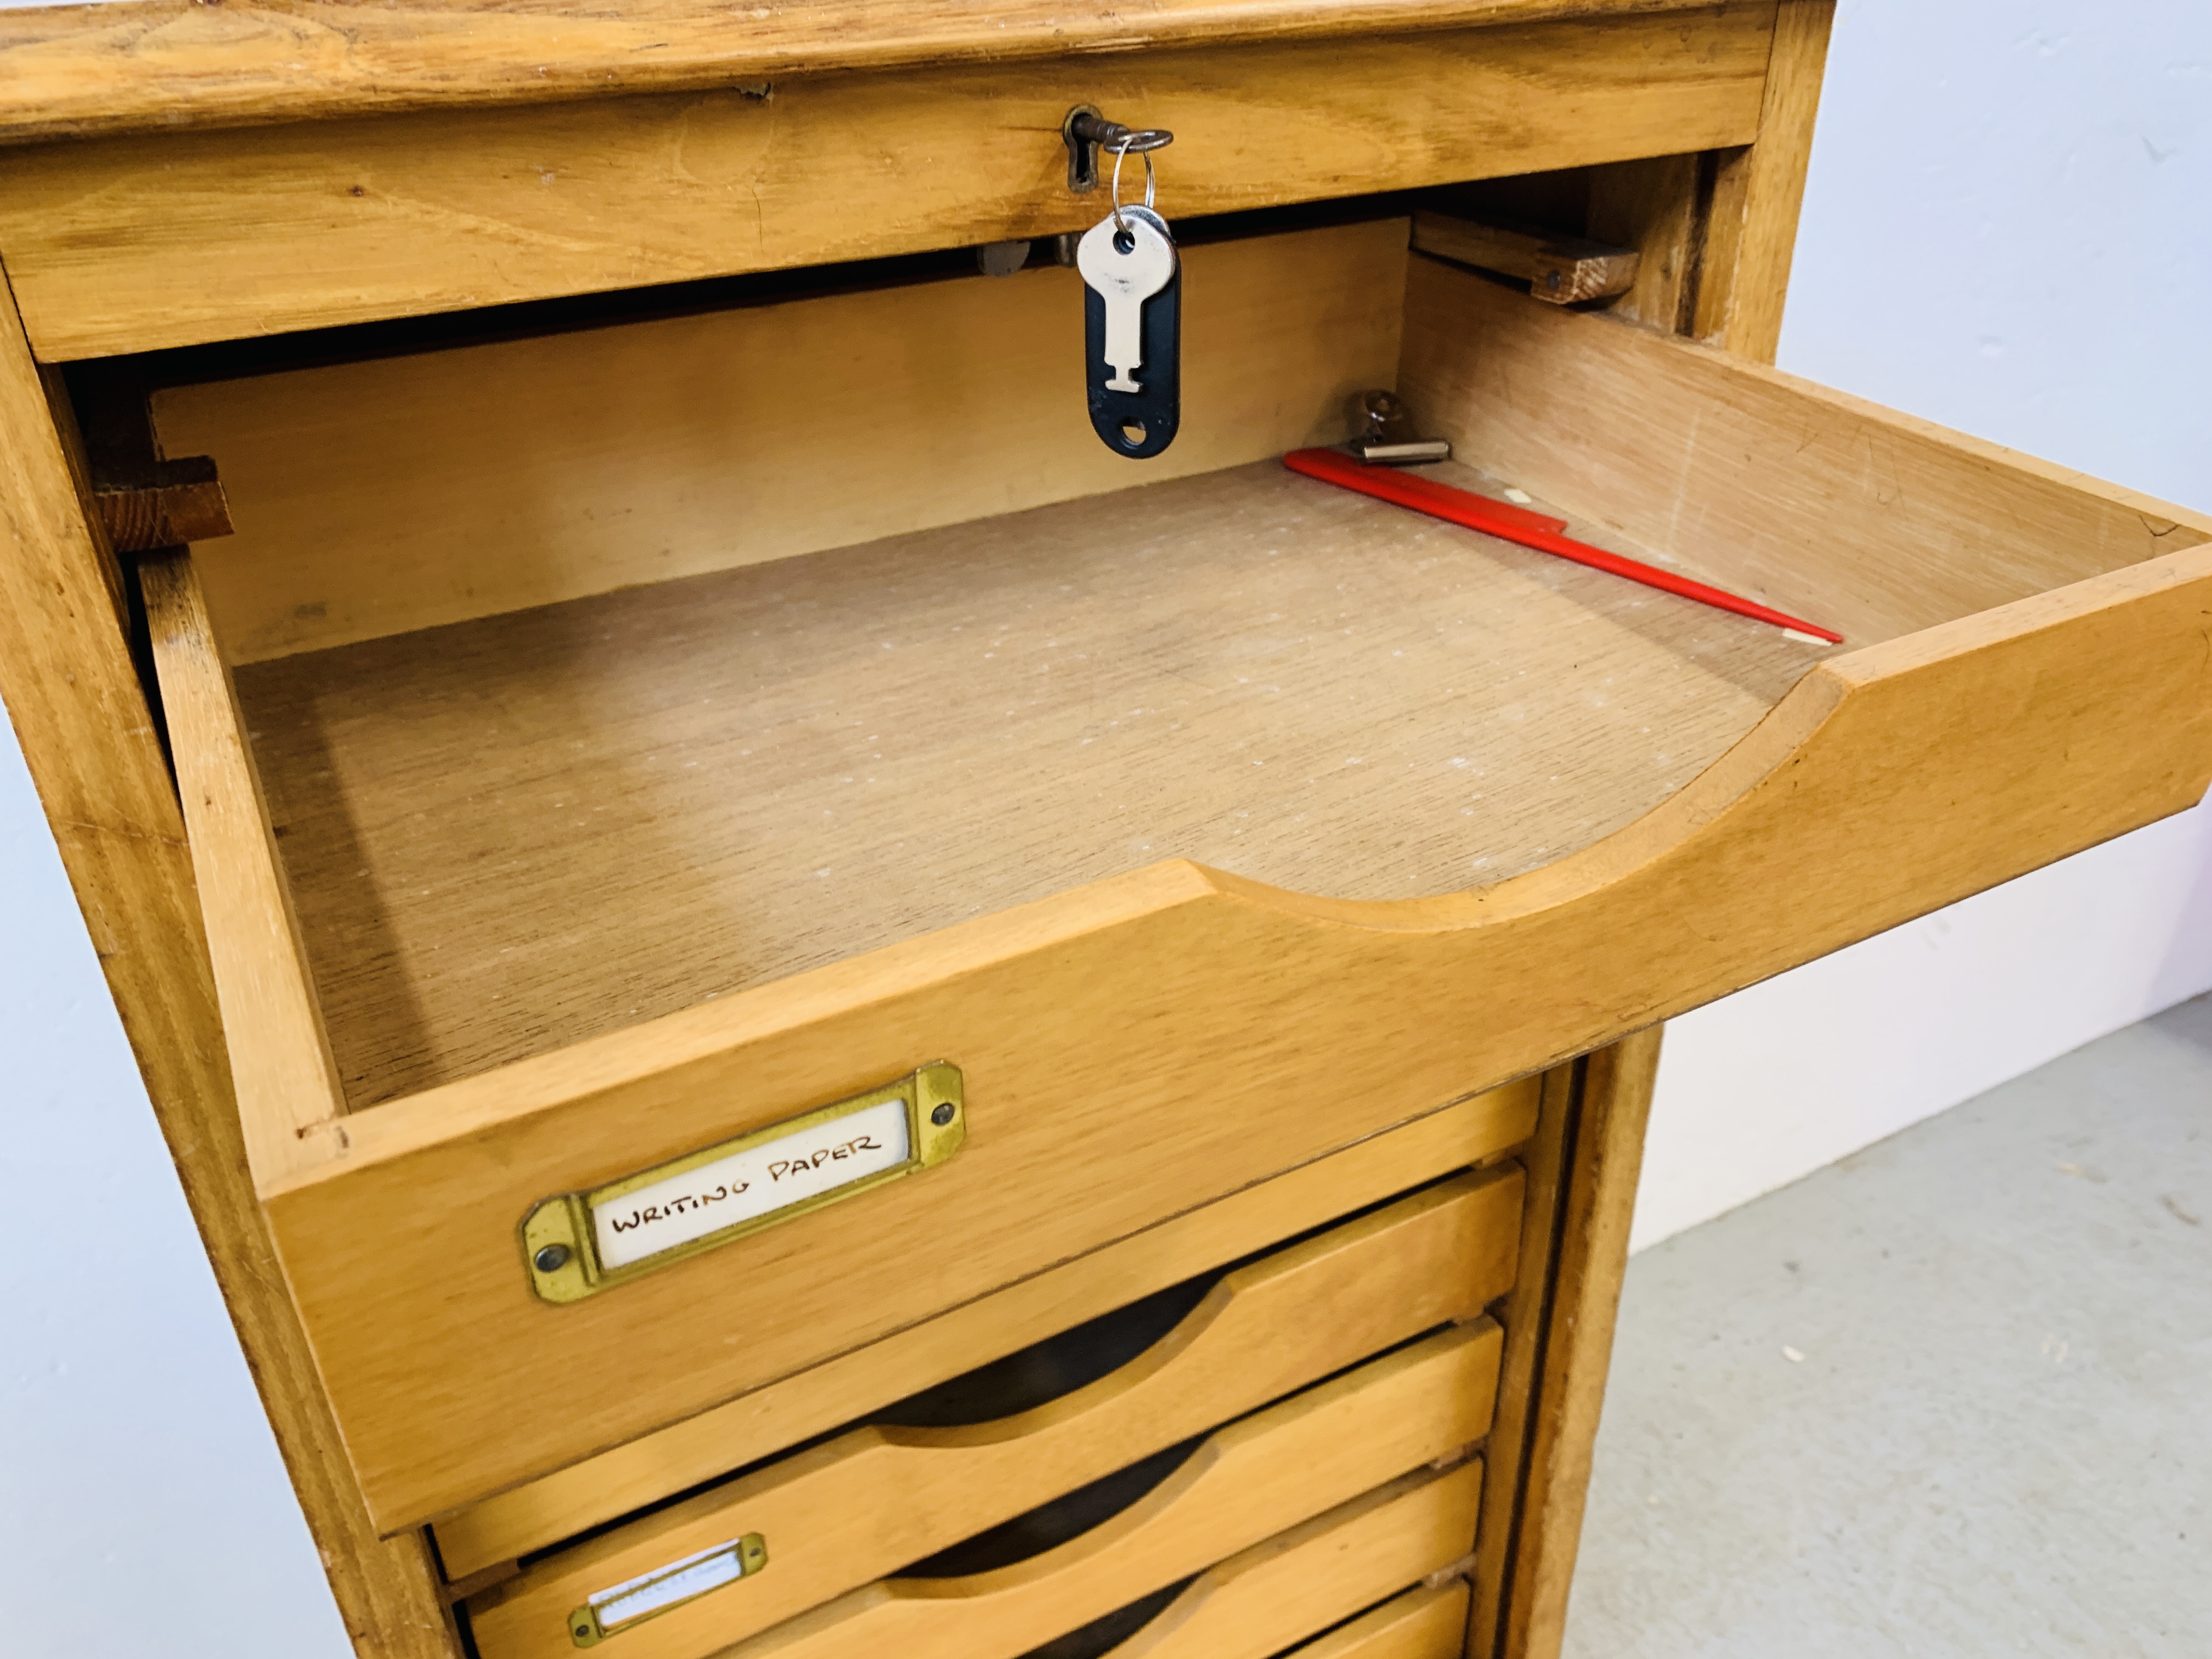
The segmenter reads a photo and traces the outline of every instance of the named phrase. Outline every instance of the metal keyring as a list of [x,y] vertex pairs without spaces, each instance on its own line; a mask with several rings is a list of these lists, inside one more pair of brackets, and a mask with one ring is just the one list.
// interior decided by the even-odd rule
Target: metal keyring
[[[1119,178],[1122,162],[1133,148],[1141,155],[1145,163],[1146,180],[1145,207],[1150,209],[1153,206],[1156,191],[1156,175],[1150,151],[1161,146],[1166,141],[1161,135],[1141,131],[1132,134],[1115,149],[1116,160],[1112,179],[1112,217],[1119,234],[1130,235],[1119,198]],[[1160,137],[1161,143],[1142,143],[1139,141]]]

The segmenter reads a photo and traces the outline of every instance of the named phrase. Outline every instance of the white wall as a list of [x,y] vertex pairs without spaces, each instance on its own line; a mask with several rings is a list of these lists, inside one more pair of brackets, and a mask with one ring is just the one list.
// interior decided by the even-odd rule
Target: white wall
[[[2212,504],[2212,431],[2202,410],[2212,366],[2203,273],[2212,270],[2212,131],[2202,109],[2212,83],[2212,12],[2193,0],[1844,0],[1783,363],[1920,414],[2198,505]],[[15,1205],[14,1268],[0,1277],[0,1559],[9,1565],[9,1652],[33,1659],[138,1659],[146,1653],[220,1651],[240,1659],[340,1659],[347,1649],[10,735],[0,744],[0,1171]],[[1644,1243],[1732,1206],[2118,1025],[2212,985],[2212,819],[2201,813],[2161,825],[1678,1021],[1665,1060],[1637,1237]]]
[[11,730],[0,741],[0,1189],[9,1195],[7,1263],[0,1282],[0,1548],[9,1606],[0,1650],[15,1659],[143,1659],[155,1655],[222,1654],[234,1659],[341,1659],[351,1652],[171,1165]]
[[[2212,501],[2212,8],[2197,0],[1841,0],[1780,356],[1783,368],[2195,507]],[[2091,1040],[2212,987],[2212,810],[2199,808],[1675,1021],[1667,1038],[1632,1245],[1639,1248],[1716,1215]]]

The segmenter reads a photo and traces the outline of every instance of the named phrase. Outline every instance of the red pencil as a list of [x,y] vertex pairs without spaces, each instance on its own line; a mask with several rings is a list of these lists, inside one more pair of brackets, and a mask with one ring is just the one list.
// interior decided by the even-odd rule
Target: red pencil
[[1728,611],[1832,643],[1844,642],[1841,634],[1686,577],[1570,538],[1562,534],[1565,522],[1384,466],[1365,464],[1336,449],[1309,448],[1286,453],[1284,464],[1294,471]]

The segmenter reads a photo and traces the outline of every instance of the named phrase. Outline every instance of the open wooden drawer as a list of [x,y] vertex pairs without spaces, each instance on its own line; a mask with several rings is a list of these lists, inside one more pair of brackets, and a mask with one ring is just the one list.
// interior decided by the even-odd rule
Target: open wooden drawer
[[[240,533],[148,569],[153,637],[257,1185],[372,1514],[394,1528],[470,1504],[2196,800],[2212,769],[2212,523],[1618,321],[1553,308],[1407,249],[1404,221],[1381,219],[1189,249],[1183,437],[1141,471],[1091,438],[1067,356],[1074,274],[1056,269],[823,297],[178,388],[155,404],[167,450],[216,456]],[[965,1135],[933,1166],[562,1304],[542,1296],[528,1218],[878,1089],[916,1139],[939,1109]],[[1455,449],[1455,476],[1521,487],[1600,544],[1661,561],[1843,630],[1834,652],[1287,474],[1280,451],[1345,436],[1347,395],[1391,384]]]

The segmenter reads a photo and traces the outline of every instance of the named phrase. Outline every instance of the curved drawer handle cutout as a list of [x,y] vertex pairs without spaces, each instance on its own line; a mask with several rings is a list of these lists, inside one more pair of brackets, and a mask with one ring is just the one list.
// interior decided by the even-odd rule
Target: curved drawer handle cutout
[[1138,1637],[1198,1581],[1195,1577],[1176,1583],[1095,1620],[1078,1629],[1042,1644],[1022,1656],[1020,1659],[1118,1659],[1126,1645]]
[[1015,1564],[961,1577],[892,1577],[851,1592],[726,1650],[724,1659],[853,1659],[892,1652],[905,1659],[1017,1659],[1043,1643],[1199,1571],[1252,1546],[1288,1522],[1294,1527],[1419,1467],[1456,1455],[1486,1434],[1494,1402],[1503,1333],[1485,1317],[1376,1359],[1219,1431],[1142,1498],[1083,1534]]
[[1201,1449],[1203,1437],[1171,1446],[951,1546],[902,1570],[900,1577],[916,1580],[970,1577],[1016,1566],[1083,1537],[1141,1502]]
[[[1395,1273],[1389,1291],[1356,1308],[1358,1282],[1382,1264],[1364,1260],[1362,1249],[1402,1226],[1429,1223],[1452,1235],[1463,1257],[1476,1228],[1477,1193],[1510,1185],[1510,1203],[1517,1218],[1522,1171],[1510,1166],[1454,1178],[1232,1269],[1220,1277],[1182,1320],[1128,1362],[1086,1385],[1015,1415],[952,1427],[912,1429],[888,1425],[871,1429],[890,1444],[910,1450],[975,1451],[1085,1429],[1111,1413],[1138,1419],[1137,1397],[1171,1370],[1196,1371],[1212,1363],[1212,1350],[1240,1361],[1234,1383],[1217,1384],[1218,1393],[1237,1392],[1239,1403],[1213,1410],[1191,1430],[1214,1426],[1449,1321],[1472,1319],[1490,1300],[1510,1288],[1510,1273],[1464,1273],[1456,1282],[1404,1284]],[[1327,1308],[1333,1329],[1324,1335],[1301,1329],[1302,1342],[1286,1341],[1271,1325],[1293,1305]],[[1182,1422],[1186,1416],[1164,1400],[1151,1403],[1157,1421]],[[1413,1253],[1410,1245],[1395,1267],[1405,1268]]]
[[1393,1194],[1160,1291],[871,1413],[864,1424],[889,1429],[972,1427],[1024,1418],[1133,1366],[1157,1346],[1163,1359],[1188,1351],[1238,1292],[1258,1289],[1274,1275],[1300,1265],[1295,1253],[1323,1241],[1350,1242],[1359,1226],[1381,1214],[1398,1222],[1405,1207],[1447,1188],[1458,1189],[1470,1179],[1461,1174]]
[[[483,1659],[547,1659],[541,1646],[587,1591],[649,1573],[742,1531],[762,1534],[775,1555],[775,1570],[659,1617],[656,1642],[664,1659],[702,1659],[866,1584],[905,1571],[913,1587],[969,1585],[992,1572],[1037,1569],[1170,1498],[1251,1423],[1304,1401],[1351,1365],[1373,1370],[1376,1356],[1453,1321],[1472,1320],[1513,1284],[1523,1178],[1518,1166],[1504,1165],[1452,1178],[1227,1273],[1164,1335],[1121,1367],[1071,1393],[1012,1417],[951,1427],[868,1426],[850,1431],[544,1557],[469,1603]],[[1389,1479],[1403,1467],[1376,1468],[1364,1486]],[[1476,1437],[1480,1430],[1415,1461],[1423,1462]],[[922,1578],[916,1564],[953,1577]]]
[[1113,1374],[1170,1336],[1239,1263],[1181,1282],[896,1402],[864,1419],[869,1425],[887,1428],[963,1428],[1021,1415],[1077,1392]]

